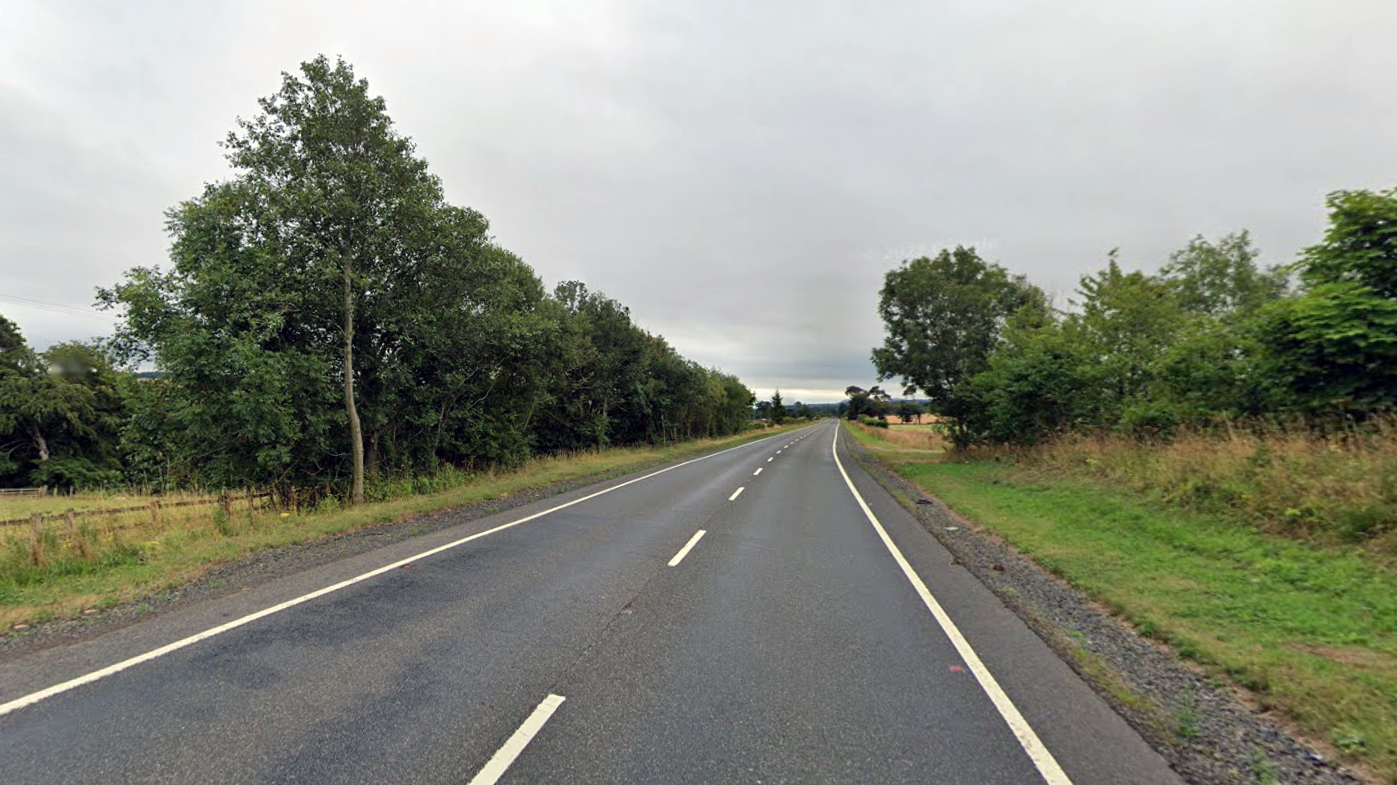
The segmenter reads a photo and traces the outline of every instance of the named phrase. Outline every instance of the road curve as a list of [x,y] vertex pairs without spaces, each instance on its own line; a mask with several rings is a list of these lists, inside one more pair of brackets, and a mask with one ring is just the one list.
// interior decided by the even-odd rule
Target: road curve
[[1142,784],[1180,782],[1163,761],[1022,623],[970,575],[844,452],[836,423],[827,422],[681,464],[581,490],[347,559],[73,645],[43,651],[0,665],[0,769],[7,783],[446,782],[456,783],[787,782]]

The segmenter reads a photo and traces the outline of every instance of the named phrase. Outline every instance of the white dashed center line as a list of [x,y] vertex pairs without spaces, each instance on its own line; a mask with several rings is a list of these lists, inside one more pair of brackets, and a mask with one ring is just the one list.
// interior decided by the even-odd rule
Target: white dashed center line
[[469,785],[493,785],[499,781],[509,767],[518,757],[526,746],[540,730],[565,699],[562,695],[549,694],[536,708],[531,714],[470,782]]
[[734,501],[740,496],[744,489],[744,487],[739,487],[729,498],[729,502]]
[[675,555],[667,564],[671,567],[677,566],[697,543],[706,533],[706,530],[699,529],[696,533]]

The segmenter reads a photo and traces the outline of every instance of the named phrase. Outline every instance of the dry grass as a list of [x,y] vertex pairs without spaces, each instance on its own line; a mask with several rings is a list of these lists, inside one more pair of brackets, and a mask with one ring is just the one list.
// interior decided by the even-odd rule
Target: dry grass
[[856,422],[851,424],[858,430],[871,435],[884,443],[909,450],[943,452],[949,447],[939,427],[932,425],[892,425],[887,429],[872,427]]
[[[118,492],[87,492],[71,494],[53,494],[40,497],[0,497],[0,520],[26,519],[36,513],[47,515],[61,514],[70,509],[80,512],[109,510],[148,505],[156,497],[143,490]],[[164,493],[158,497],[164,504],[192,502],[213,502],[218,495],[199,492]]]
[[1094,477],[1144,493],[1163,502],[1201,511],[1220,513],[1262,531],[1339,543],[1356,543],[1385,560],[1397,556],[1397,423],[1389,422],[1328,437],[1304,431],[1230,429],[1222,432],[1184,432],[1168,443],[1148,444],[1117,435],[1071,438],[1013,455],[1021,465]]
[[[475,475],[457,474],[405,483],[398,497],[345,509],[332,501],[291,513],[248,503],[245,497],[236,499],[229,513],[218,504],[161,509],[154,515],[148,506],[138,511],[106,516],[75,516],[72,525],[62,518],[36,528],[27,524],[0,527],[0,631],[15,624],[79,614],[86,609],[125,602],[194,580],[211,567],[262,549],[306,542],[348,531],[406,520],[415,516],[484,501],[505,499],[512,493],[632,471],[654,464],[688,457],[798,427],[803,423],[783,428],[772,428],[723,439],[705,440],[658,448],[621,448],[537,459],[516,470]],[[151,497],[116,499],[122,507],[150,503]],[[58,505],[59,511],[78,506],[70,500]]]

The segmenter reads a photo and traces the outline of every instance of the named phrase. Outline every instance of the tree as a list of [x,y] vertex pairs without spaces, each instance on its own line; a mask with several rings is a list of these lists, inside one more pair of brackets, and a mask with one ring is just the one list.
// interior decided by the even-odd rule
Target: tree
[[1397,407],[1397,188],[1386,192],[1342,191],[1328,196],[1330,225],[1322,242],[1305,250],[1296,266],[1308,289],[1302,295],[1274,303],[1261,314],[1259,332],[1266,349],[1270,374],[1277,382],[1280,404],[1315,412],[1367,414]]
[[1305,250],[1298,264],[1302,280],[1312,286],[1334,283],[1355,283],[1368,287],[1375,296],[1397,300],[1397,187],[1384,192],[1358,191],[1340,191],[1329,195],[1326,200],[1330,223],[1322,242]]
[[[420,249],[413,247],[434,224],[442,204],[440,184],[414,152],[413,142],[395,132],[382,98],[370,95],[367,81],[355,78],[352,68],[341,59],[333,65],[323,55],[301,66],[303,78],[284,73],[281,91],[259,102],[263,113],[251,121],[239,121],[241,133],[230,133],[226,142],[229,163],[243,174],[235,184],[249,190],[267,208],[250,215],[266,233],[260,250],[287,254],[302,274],[326,283],[332,269],[338,272],[341,289],[341,381],[352,456],[352,502],[364,501],[364,443],[355,392],[355,347],[365,339],[357,328],[356,310],[363,301],[368,308],[393,280],[411,271],[420,261]],[[370,317],[367,337],[370,344],[376,336]]]
[[110,484],[118,477],[120,465],[116,445],[123,409],[116,372],[107,356],[97,348],[76,342],[59,344],[40,355],[30,350],[14,323],[0,315],[0,483],[11,485],[43,485],[65,488]]
[[958,247],[953,251],[943,251],[934,258],[917,258],[886,274],[878,308],[887,334],[882,346],[873,350],[872,359],[880,379],[900,378],[908,395],[920,389],[929,397],[933,408],[953,416],[956,402],[955,391],[960,382],[983,370],[1007,317],[1028,303],[1047,304],[1045,295],[1022,276],[1013,275],[997,264],[986,262],[971,248]]
[[1096,421],[1095,398],[1090,392],[1096,385],[1091,371],[1093,359],[1086,345],[1070,336],[1060,322],[1050,314],[1028,307],[1015,314],[1006,326],[1003,345],[992,354],[986,370],[966,381],[963,392],[967,404],[950,435],[960,445],[983,443],[1034,444]]
[[1130,403],[1148,392],[1155,380],[1155,364],[1175,339],[1183,323],[1183,314],[1170,286],[1162,280],[1139,271],[1124,272],[1119,265],[1117,252],[1112,250],[1105,270],[1081,278],[1078,304],[1082,310],[1068,319],[1064,329],[1066,339],[1080,343],[1084,356],[1091,358],[1090,370],[1099,402],[1098,413],[1108,424],[1117,422]]
[[1202,235],[1195,236],[1186,247],[1171,254],[1169,261],[1161,268],[1159,277],[1171,286],[1180,307],[1186,311],[1221,318],[1252,313],[1285,294],[1288,284],[1284,271],[1278,268],[1260,269],[1256,263],[1258,252],[1251,243],[1250,234],[1244,231],[1223,236],[1217,243],[1208,242]]
[[774,392],[771,401],[770,416],[772,422],[777,425],[783,424],[787,416],[787,412],[783,404],[779,389]]
[[[259,102],[263,112],[228,135],[224,147],[237,175],[168,212],[174,270],[133,269],[124,283],[99,295],[106,303],[126,306],[125,328],[117,343],[135,354],[154,355],[187,405],[178,406],[188,447],[211,469],[211,485],[235,485],[312,478],[329,483],[342,469],[337,455],[350,454],[351,500],[364,499],[364,403],[370,423],[388,422],[413,386],[411,369],[402,368],[406,344],[440,302],[422,293],[440,293],[440,274],[460,269],[485,242],[486,222],[475,213],[445,206],[439,183],[415,155],[411,141],[395,132],[384,104],[343,60],[332,64],[323,56],[302,65],[300,75],[284,74],[280,92]],[[341,399],[341,419],[324,407],[333,395]]]
[[1397,407],[1397,300],[1377,296],[1371,288],[1355,282],[1321,284],[1300,297],[1280,301],[1266,311],[1260,330],[1269,358],[1269,374],[1283,390],[1279,404],[1317,413],[1348,413],[1364,415]]

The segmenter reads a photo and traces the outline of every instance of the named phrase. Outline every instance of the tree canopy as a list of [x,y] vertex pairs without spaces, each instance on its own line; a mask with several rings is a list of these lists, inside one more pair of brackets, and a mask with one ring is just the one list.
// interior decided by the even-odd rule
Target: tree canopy
[[634,324],[626,307],[578,282],[563,282],[550,293],[527,263],[492,240],[483,214],[446,202],[440,182],[389,118],[385,102],[346,63],[319,57],[284,75],[279,91],[259,102],[260,114],[240,121],[223,143],[234,174],[167,212],[171,267],[136,267],[98,299],[122,310],[122,323],[111,345],[122,363],[155,362],[161,377],[127,390],[121,439],[128,479],[174,485],[312,487],[358,500],[381,478],[431,472],[441,465],[476,467],[515,465],[536,454],[736,433],[747,426],[754,396],[736,377],[686,361],[663,339]]

